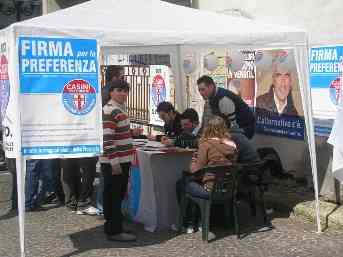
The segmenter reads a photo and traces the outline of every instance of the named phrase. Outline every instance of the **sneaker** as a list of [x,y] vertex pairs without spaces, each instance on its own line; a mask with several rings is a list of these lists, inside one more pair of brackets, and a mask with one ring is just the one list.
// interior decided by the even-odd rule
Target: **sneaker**
[[62,206],[64,204],[56,197],[53,199],[48,200],[50,201],[45,201],[42,205],[42,206],[50,208]]
[[268,215],[272,215],[274,211],[273,208],[269,208],[267,209],[266,210],[266,214]]
[[195,233],[195,230],[193,226],[189,226],[186,228],[186,232],[187,234],[191,234]]
[[96,209],[96,215],[101,216],[105,215],[103,214],[103,210],[101,210],[97,208]]
[[25,212],[35,212],[46,211],[47,209],[41,206],[36,206],[32,207],[27,207],[25,208]]
[[57,198],[56,194],[54,193],[49,193],[51,194],[47,195],[43,202],[44,205],[47,204],[55,203]]
[[125,242],[129,242],[136,241],[136,236],[132,234],[126,233],[122,232],[124,233],[122,233],[115,235],[107,235],[107,240],[112,241]]
[[172,224],[171,226],[171,230],[176,231],[178,231],[178,226],[176,224]]
[[77,210],[77,204],[71,203],[69,203],[65,205],[67,209],[68,209],[73,212],[76,212]]
[[96,208],[92,206],[89,207],[84,209],[78,209],[76,212],[77,215],[97,215],[97,208]]
[[79,201],[78,200],[77,206],[80,207],[85,207],[89,206],[92,202],[90,198],[87,198],[87,199]]

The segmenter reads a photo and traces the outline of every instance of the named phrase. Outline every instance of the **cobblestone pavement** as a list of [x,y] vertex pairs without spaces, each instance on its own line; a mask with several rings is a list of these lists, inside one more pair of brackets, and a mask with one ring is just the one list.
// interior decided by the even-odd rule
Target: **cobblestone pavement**
[[[137,232],[138,241],[134,243],[121,243],[107,242],[103,234],[102,221],[98,217],[80,216],[67,211],[64,207],[26,214],[26,251],[28,257],[58,257],[81,256],[87,257],[116,256],[124,257],[128,256],[143,257],[167,257],[174,256],[197,257],[214,256],[227,257],[231,256],[254,257],[262,256],[267,257],[305,257],[309,256],[316,257],[323,257],[342,256],[343,248],[343,231],[327,231],[319,235],[314,232],[314,224],[306,223],[288,215],[275,214],[272,222],[275,228],[270,231],[255,233],[249,228],[247,236],[240,240],[231,232],[216,227],[213,231],[217,236],[216,240],[207,244],[202,243],[200,233],[179,235],[170,231],[154,233],[145,232],[141,225],[131,224],[131,228]],[[10,204],[8,200],[10,188],[8,176],[0,175],[0,257],[19,256],[18,227],[17,216],[7,212]]]

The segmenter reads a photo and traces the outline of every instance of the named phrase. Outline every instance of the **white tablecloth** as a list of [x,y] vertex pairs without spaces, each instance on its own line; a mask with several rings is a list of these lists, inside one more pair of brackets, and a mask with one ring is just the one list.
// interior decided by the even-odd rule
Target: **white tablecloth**
[[176,181],[182,177],[182,171],[188,169],[192,158],[192,152],[165,153],[150,151],[145,151],[138,149],[137,154],[140,172],[140,194],[139,207],[134,218],[135,221],[142,223],[147,231],[155,231],[170,228],[172,224],[177,224],[178,206],[176,195]]

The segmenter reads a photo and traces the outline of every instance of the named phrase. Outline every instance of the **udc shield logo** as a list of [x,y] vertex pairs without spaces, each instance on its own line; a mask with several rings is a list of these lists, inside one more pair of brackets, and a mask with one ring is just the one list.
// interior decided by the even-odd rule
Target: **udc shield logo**
[[94,87],[90,85],[87,81],[79,79],[73,80],[69,82],[64,86],[62,94],[63,103],[66,109],[71,113],[75,115],[84,115],[90,112],[94,108],[96,101],[96,91]]
[[9,100],[10,94],[10,85],[8,73],[8,63],[7,59],[5,55],[1,55],[0,60],[0,108],[1,114],[0,112],[1,118],[1,122],[4,119]]
[[153,79],[151,90],[151,92],[153,103],[156,106],[161,102],[165,101],[166,97],[166,87],[165,82],[162,76],[158,74]]
[[337,105],[339,102],[340,93],[341,87],[341,79],[339,78],[337,78],[330,83],[329,92],[330,98],[333,104]]

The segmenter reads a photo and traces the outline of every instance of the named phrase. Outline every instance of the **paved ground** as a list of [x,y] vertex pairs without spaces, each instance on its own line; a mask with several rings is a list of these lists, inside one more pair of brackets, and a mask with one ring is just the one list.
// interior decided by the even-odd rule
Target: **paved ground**
[[[200,233],[189,235],[184,234],[178,235],[170,231],[155,233],[145,232],[140,225],[131,224],[132,228],[137,231],[139,240],[132,244],[107,242],[102,232],[102,220],[96,217],[80,216],[68,212],[65,207],[40,212],[28,213],[26,217],[26,241],[27,257],[56,257],[79,256],[89,257],[112,256],[124,257],[128,256],[143,257],[159,257],[180,256],[191,257],[218,256],[266,257],[270,256],[277,257],[303,257],[307,256],[320,257],[342,256],[343,248],[343,231],[327,231],[320,235],[313,232],[315,228],[313,224],[306,223],[296,218],[290,218],[288,214],[275,213],[272,222],[275,228],[266,232],[254,233],[252,227],[246,227],[248,235],[239,241],[231,232],[223,230],[217,226],[214,230],[217,236],[216,240],[208,244],[202,243]],[[18,245],[18,223],[16,215],[8,212],[10,202],[8,201],[10,188],[9,176],[0,174],[0,257],[8,257],[18,256],[19,250]],[[246,219],[241,223],[247,223]]]

